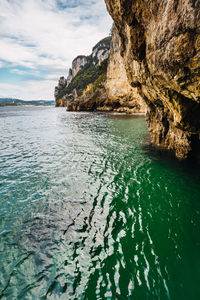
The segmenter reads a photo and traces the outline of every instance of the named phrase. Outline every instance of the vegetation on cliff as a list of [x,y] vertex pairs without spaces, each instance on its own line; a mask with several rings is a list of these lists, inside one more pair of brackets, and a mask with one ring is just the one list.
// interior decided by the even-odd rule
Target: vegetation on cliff
[[131,87],[128,81],[119,48],[119,39],[116,31],[113,26],[112,31],[112,37],[107,37],[102,40],[93,47],[91,55],[87,57],[85,56],[79,56],[74,59],[72,63],[72,69],[69,70],[69,74],[67,78],[61,77],[59,81],[58,85],[55,89],[56,106],[66,106],[67,110],[78,111],[82,110],[87,111],[97,110],[106,111],[127,112],[125,113],[145,112],[145,108],[141,98],[137,92]]
[[63,77],[60,78],[58,85],[55,89],[55,97],[57,106],[66,106],[66,101],[73,100],[78,97],[81,97],[88,86],[95,83],[95,87],[104,79],[106,78],[108,60],[110,49],[111,36],[108,36],[100,41],[93,47],[91,55],[89,56],[80,55],[75,58],[72,63],[72,69],[69,69],[69,73],[67,79]]
[[85,65],[83,67],[72,80],[70,84],[62,89],[60,89],[58,94],[56,98],[57,100],[61,98],[66,95],[67,99],[67,95],[71,95],[76,88],[77,96],[82,96],[83,91],[86,89],[89,84],[93,84],[94,82],[94,88],[95,88],[100,84],[103,79],[106,79],[107,67],[108,63],[108,59],[106,59],[99,65],[97,65],[93,64],[93,61],[91,57],[90,58],[89,62]]

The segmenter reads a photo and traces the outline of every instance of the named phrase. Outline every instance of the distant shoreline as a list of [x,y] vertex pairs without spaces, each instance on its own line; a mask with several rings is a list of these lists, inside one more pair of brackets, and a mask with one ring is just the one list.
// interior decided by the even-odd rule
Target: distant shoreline
[[14,104],[4,104],[0,103],[0,107],[55,107],[55,105],[28,105]]
[[55,106],[55,101],[53,100],[24,100],[13,98],[0,98],[0,107],[8,106],[15,107],[19,106],[20,107],[26,107],[43,106]]

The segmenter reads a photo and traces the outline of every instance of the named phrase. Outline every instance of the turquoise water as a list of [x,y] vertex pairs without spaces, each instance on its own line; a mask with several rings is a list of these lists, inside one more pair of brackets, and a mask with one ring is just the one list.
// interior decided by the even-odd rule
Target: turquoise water
[[67,113],[64,109],[42,108],[0,107],[0,295],[0,299],[106,299],[163,300],[167,299],[178,300],[200,300],[200,178],[199,167],[192,164],[180,163],[156,150],[148,144],[147,131],[144,118],[134,118],[104,114],[80,113]]

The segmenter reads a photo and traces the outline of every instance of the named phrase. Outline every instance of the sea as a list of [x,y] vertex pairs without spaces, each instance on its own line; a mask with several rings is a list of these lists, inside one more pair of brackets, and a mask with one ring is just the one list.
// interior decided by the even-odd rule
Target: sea
[[65,108],[43,107],[0,107],[0,299],[11,300],[67,299],[90,300],[103,299],[124,300],[200,300],[200,167],[193,162],[182,162],[151,144],[144,117],[106,113],[76,112],[66,112]]

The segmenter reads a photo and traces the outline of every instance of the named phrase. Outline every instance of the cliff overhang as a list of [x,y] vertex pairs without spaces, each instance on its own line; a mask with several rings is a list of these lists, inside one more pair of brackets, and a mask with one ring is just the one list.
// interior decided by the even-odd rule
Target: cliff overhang
[[129,84],[138,90],[139,94],[143,98],[147,105],[147,112],[146,119],[149,132],[153,142],[157,145],[174,151],[177,157],[183,159],[200,152],[200,37],[200,4],[198,0],[171,1],[165,0],[161,1],[157,0],[105,0],[109,12],[114,21],[120,40],[120,53],[123,59],[124,64]]

